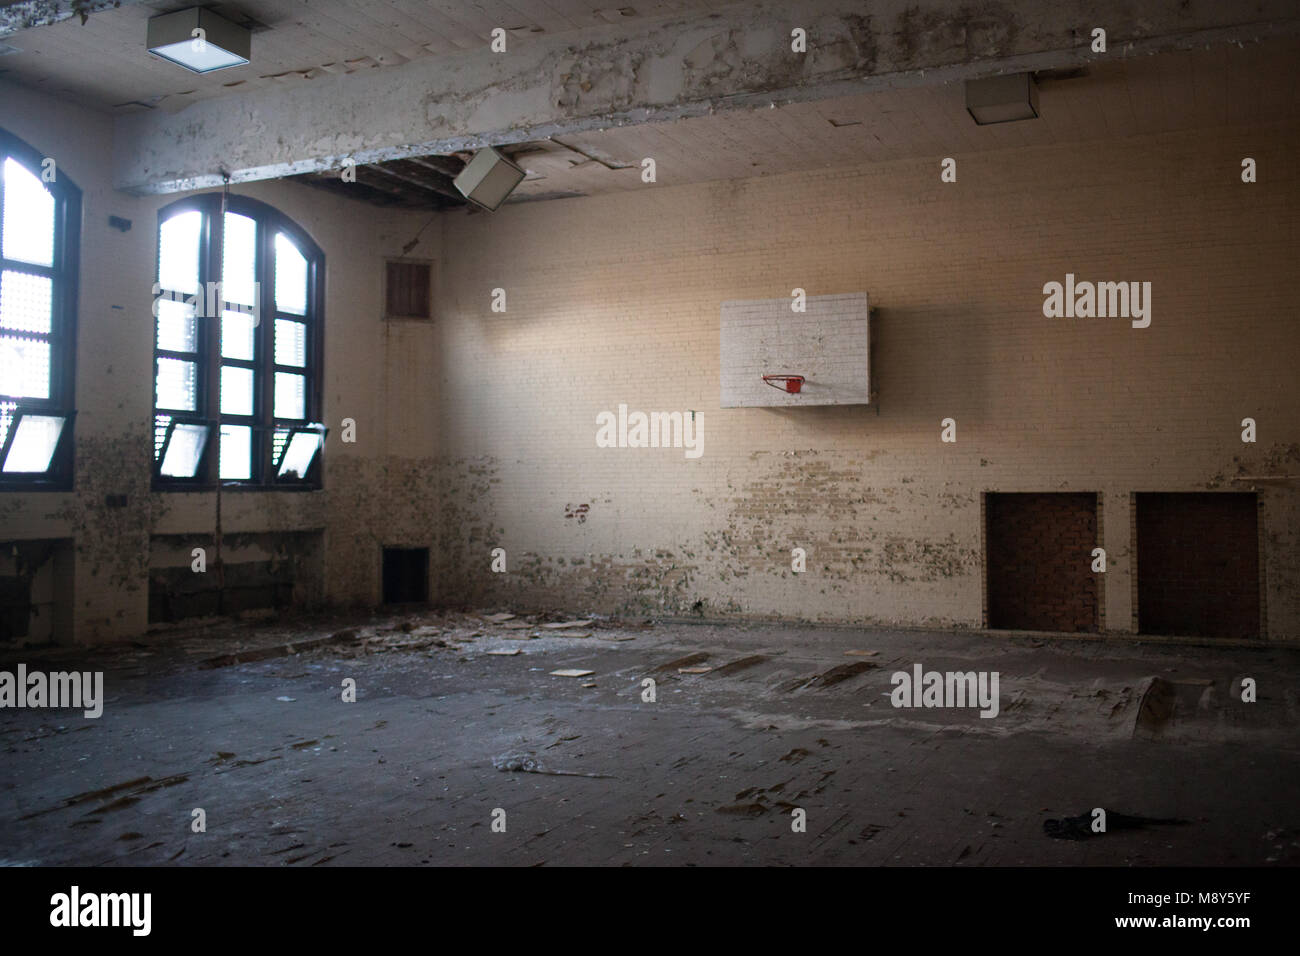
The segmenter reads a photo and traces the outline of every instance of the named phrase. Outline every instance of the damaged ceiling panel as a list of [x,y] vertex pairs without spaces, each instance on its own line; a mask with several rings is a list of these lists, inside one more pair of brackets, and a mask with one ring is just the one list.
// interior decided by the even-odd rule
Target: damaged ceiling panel
[[466,201],[452,183],[468,157],[451,157],[432,156],[370,164],[297,176],[291,179],[347,197],[379,206],[418,209],[446,209],[466,205]]
[[[333,193],[377,205],[410,208],[443,209],[469,205],[452,182],[471,157],[471,151],[450,156],[429,156],[358,165],[347,173],[356,180],[345,180],[342,169],[302,175],[291,178]],[[526,177],[508,201],[517,202],[574,197],[634,186],[639,183],[639,162],[617,159],[596,146],[585,147],[553,139],[500,146],[498,150],[525,170]]]

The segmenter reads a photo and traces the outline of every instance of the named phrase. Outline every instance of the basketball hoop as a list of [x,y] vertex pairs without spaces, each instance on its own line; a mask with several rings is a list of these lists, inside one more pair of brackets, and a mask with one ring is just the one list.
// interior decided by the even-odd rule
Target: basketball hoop
[[794,394],[800,393],[805,378],[800,375],[778,374],[766,374],[761,377],[765,383],[772,387]]

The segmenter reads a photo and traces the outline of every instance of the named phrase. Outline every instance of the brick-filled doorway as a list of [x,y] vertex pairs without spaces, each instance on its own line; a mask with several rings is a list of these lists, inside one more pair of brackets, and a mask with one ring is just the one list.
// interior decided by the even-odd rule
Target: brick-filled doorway
[[1261,636],[1258,517],[1257,496],[1253,493],[1209,493],[1140,493],[1136,495],[1138,627],[1144,633],[1219,637],[1252,638]]
[[985,500],[988,619],[990,628],[1083,632],[1097,632],[1099,624],[1099,575],[1092,571],[1092,550],[1098,546],[1097,494],[1091,493],[988,493]]

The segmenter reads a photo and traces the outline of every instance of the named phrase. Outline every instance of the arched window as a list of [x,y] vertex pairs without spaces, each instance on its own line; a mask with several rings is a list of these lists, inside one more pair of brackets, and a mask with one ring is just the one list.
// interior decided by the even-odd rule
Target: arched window
[[161,488],[211,487],[215,484],[270,488],[319,488],[324,427],[320,424],[324,260],[322,252],[304,231],[273,207],[246,197],[226,196],[215,192],[178,201],[160,211],[155,298],[155,485]]
[[54,162],[7,132],[0,130],[0,489],[65,490],[72,486],[72,421],[74,410],[76,313],[81,192]]

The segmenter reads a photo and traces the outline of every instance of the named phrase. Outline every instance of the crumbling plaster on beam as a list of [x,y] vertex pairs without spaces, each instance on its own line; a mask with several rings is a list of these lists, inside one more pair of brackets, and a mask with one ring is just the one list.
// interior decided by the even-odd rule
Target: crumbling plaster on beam
[[0,6],[0,41],[23,30],[54,24],[78,16],[84,24],[91,15],[105,11],[136,4],[142,0],[18,0]]
[[[195,104],[176,114],[138,114],[117,120],[115,184],[139,195],[217,186],[226,171],[234,183],[432,154],[442,154],[626,125],[674,120],[730,109],[756,108],[886,89],[949,82],[990,73],[1069,68],[1097,59],[1087,44],[1092,23],[1107,24],[1110,56],[1133,56],[1300,32],[1300,19],[1293,4],[1268,0],[1260,4],[1252,23],[1234,25],[1231,4],[1204,4],[1210,13],[1162,12],[1136,17],[1120,6],[1109,15],[1080,0],[1045,8],[1020,0],[962,5],[955,13],[937,0],[927,5],[897,1],[873,5],[869,14],[851,0],[814,0],[796,13],[772,3],[746,5],[703,16],[598,28],[574,43],[572,36],[517,43],[505,55],[483,50],[453,54],[371,75],[321,77],[294,88],[244,93]],[[809,54],[791,53],[789,33],[796,24],[808,30]]]

